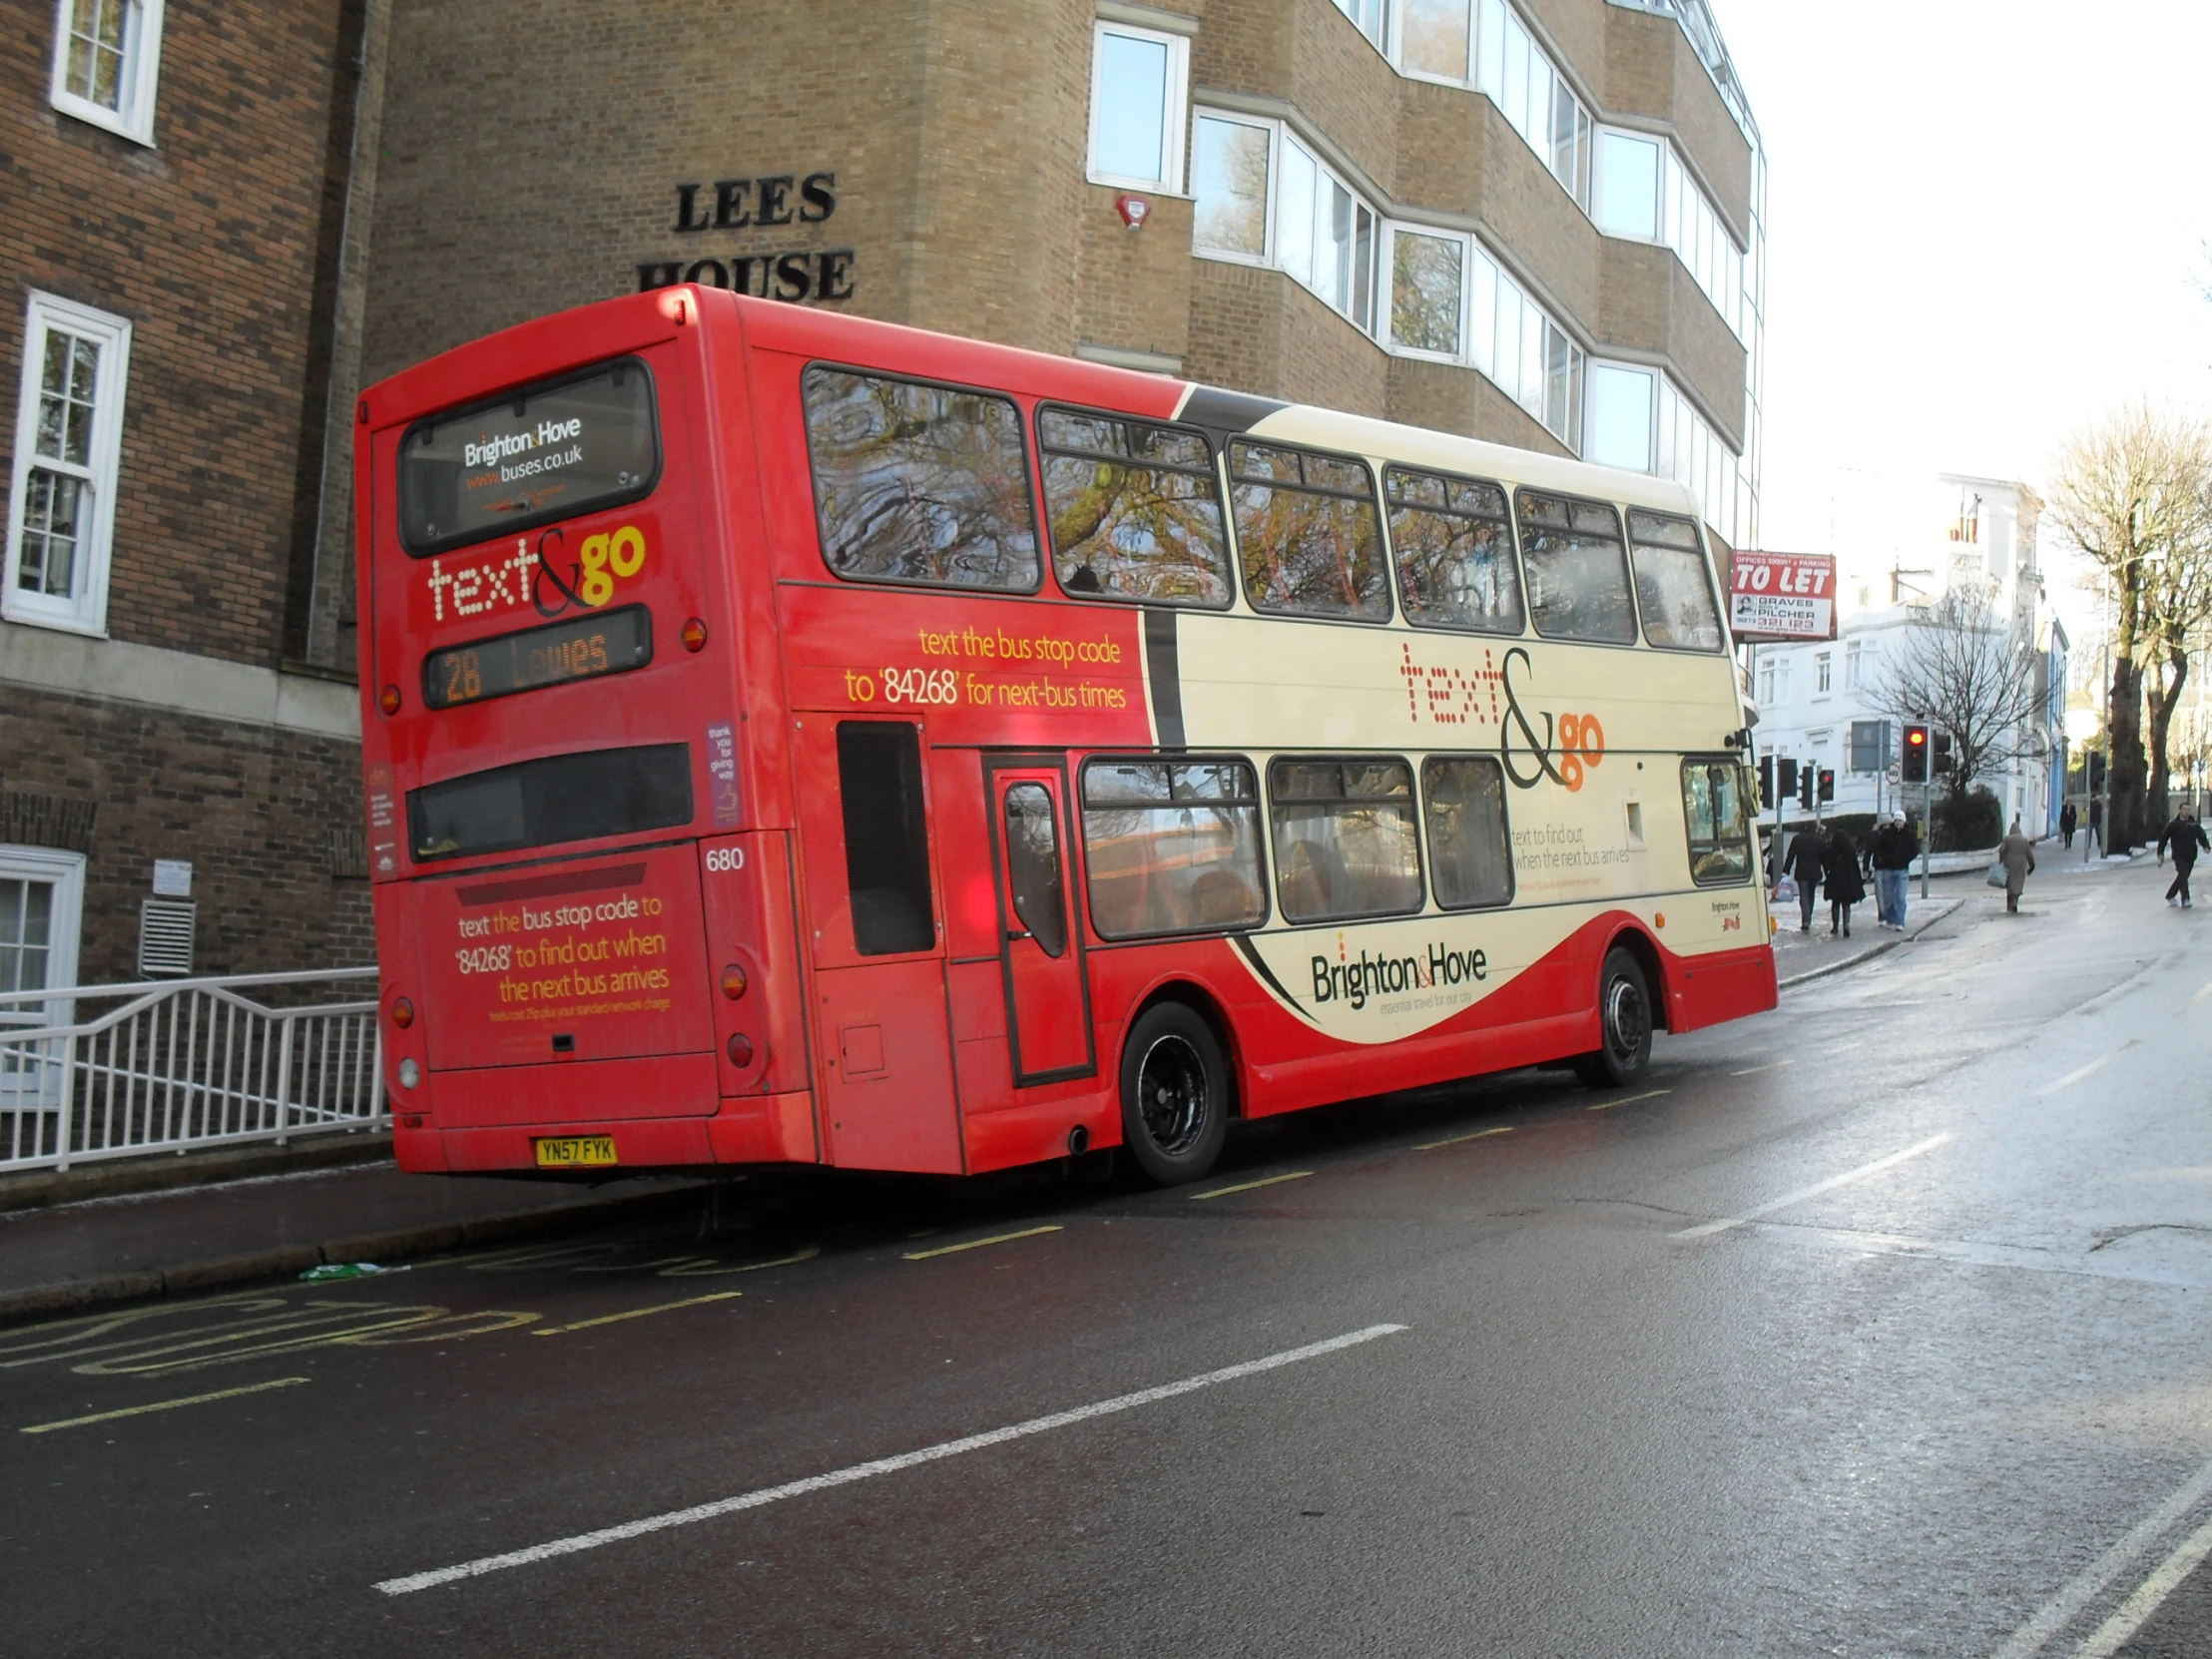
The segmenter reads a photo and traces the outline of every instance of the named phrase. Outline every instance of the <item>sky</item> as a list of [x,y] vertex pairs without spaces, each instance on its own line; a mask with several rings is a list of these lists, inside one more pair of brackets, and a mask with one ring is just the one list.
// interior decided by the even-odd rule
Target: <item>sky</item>
[[[1961,471],[2043,484],[2066,436],[2100,413],[2134,398],[2212,416],[2212,303],[2195,284],[2211,278],[2212,203],[2202,162],[2212,8],[2199,1],[1925,0],[1898,9],[1806,6],[1803,0],[1712,0],[1768,151],[1769,291],[1761,544],[1771,549],[1831,551],[1832,527],[1859,518],[1853,503],[1899,479]],[[2053,581],[2051,597],[2068,613],[2082,606]],[[2045,532],[2046,567],[2065,557]]]

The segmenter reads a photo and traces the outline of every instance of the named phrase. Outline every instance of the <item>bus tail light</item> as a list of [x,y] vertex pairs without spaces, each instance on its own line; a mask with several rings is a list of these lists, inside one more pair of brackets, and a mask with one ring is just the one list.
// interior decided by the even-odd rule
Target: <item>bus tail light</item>
[[755,1050],[754,1045],[750,1038],[742,1033],[736,1033],[729,1038],[726,1051],[732,1064],[740,1068],[750,1066],[754,1058]]
[[733,963],[724,968],[720,982],[722,993],[731,1000],[737,1000],[744,997],[749,987],[749,980],[744,966]]
[[408,998],[402,996],[394,999],[390,1009],[390,1018],[395,1027],[402,1030],[411,1027],[415,1017],[415,1008]]
[[401,694],[396,685],[386,684],[378,695],[378,707],[386,717],[396,716],[402,704]]
[[702,619],[694,617],[685,622],[680,631],[680,638],[685,650],[694,654],[701,652],[707,643],[708,631]]

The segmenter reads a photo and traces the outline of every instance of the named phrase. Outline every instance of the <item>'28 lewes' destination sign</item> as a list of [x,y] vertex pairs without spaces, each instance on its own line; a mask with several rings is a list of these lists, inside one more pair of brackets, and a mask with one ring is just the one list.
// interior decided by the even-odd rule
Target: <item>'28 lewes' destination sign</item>
[[[792,301],[848,299],[853,296],[852,272],[855,250],[805,248],[641,262],[636,265],[639,291],[686,282],[718,286],[759,297]],[[834,172],[819,171],[805,175],[775,175],[676,185],[675,234],[691,235],[822,224],[833,216],[836,206]]]

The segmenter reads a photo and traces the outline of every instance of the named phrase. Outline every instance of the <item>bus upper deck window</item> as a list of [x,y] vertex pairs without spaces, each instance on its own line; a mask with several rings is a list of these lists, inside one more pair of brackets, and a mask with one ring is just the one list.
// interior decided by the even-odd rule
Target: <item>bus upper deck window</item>
[[1015,404],[1003,395],[814,365],[806,371],[803,395],[823,556],[836,576],[852,580],[924,584],[1028,593],[1040,586],[1041,574],[1021,419]]
[[1389,620],[1391,603],[1372,474],[1366,463],[1354,458],[1237,440],[1230,445],[1232,502],[1248,599],[1260,611],[1377,621]]
[[1231,598],[1224,516],[1211,445],[1202,433],[1077,410],[1047,408],[1039,412],[1038,426],[1049,532],[1059,584],[1069,595],[1224,608]]
[[1707,563],[1693,519],[1631,507],[1628,514],[1629,539],[1645,639],[1656,647],[1714,652],[1722,649],[1723,635]]
[[1384,471],[1384,486],[1402,603],[1408,620],[1416,624],[1512,635],[1523,633],[1524,610],[1504,492],[1496,484],[1391,466]]
[[623,358],[427,418],[409,427],[401,440],[398,471],[399,535],[406,552],[418,557],[641,498],[655,488],[662,466],[652,375],[639,359]]
[[1618,511],[1610,504],[1521,489],[1516,502],[1531,608],[1538,634],[1547,638],[1633,645],[1637,635]]

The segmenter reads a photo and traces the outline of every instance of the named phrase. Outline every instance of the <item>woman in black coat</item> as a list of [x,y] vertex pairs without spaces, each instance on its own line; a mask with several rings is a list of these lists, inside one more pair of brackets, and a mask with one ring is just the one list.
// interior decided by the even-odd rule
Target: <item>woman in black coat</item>
[[1829,830],[1825,859],[1824,888],[1831,904],[1833,937],[1839,930],[1843,936],[1850,936],[1851,907],[1865,898],[1866,892],[1857,848],[1841,828]]

